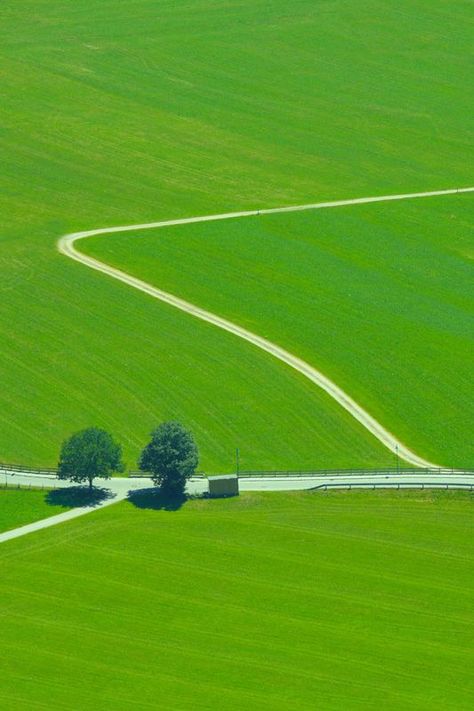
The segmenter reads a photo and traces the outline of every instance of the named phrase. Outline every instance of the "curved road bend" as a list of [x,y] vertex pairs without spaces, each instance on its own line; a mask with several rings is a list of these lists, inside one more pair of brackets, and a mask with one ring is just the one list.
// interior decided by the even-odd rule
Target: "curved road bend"
[[[260,477],[239,479],[240,491],[277,491],[324,490],[325,485],[329,488],[421,488],[453,488],[466,489],[474,486],[474,473],[444,473],[424,474],[381,474],[293,477]],[[129,492],[153,488],[153,482],[146,478],[117,478],[104,482],[102,486],[110,491],[111,497],[94,507],[80,507],[0,534],[0,543],[20,537],[76,518],[121,501],[127,498]],[[58,481],[54,476],[14,475],[2,472],[1,477],[13,486],[20,482],[23,486],[67,488],[74,485],[68,482]],[[207,483],[205,479],[191,479],[186,490],[191,494],[201,494],[207,492]]]
[[437,465],[424,459],[409,449],[336,384],[311,365],[277,345],[221,317],[125,273],[93,258],[85,255],[75,249],[75,242],[88,237],[122,232],[161,228],[187,224],[309,210],[325,209],[373,203],[443,196],[474,192],[474,187],[436,191],[360,198],[287,207],[238,212],[148,223],[97,229],[65,235],[58,242],[58,250],[64,255],[93,269],[118,280],[195,317],[233,334],[253,344],[302,374],[328,394],[387,448],[407,462],[415,466],[425,468],[438,468]]

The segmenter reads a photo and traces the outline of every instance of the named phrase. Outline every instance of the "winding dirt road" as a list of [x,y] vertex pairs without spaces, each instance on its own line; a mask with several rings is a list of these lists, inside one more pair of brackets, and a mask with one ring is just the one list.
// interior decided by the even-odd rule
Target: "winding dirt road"
[[123,232],[162,228],[188,224],[311,210],[335,208],[373,203],[456,195],[474,192],[474,187],[434,191],[360,198],[287,207],[236,212],[148,223],[96,229],[69,234],[60,238],[58,242],[58,250],[66,256],[92,269],[101,272],[197,318],[213,325],[251,343],[284,363],[300,373],[326,392],[342,407],[386,447],[407,462],[415,466],[425,468],[439,468],[436,464],[429,462],[412,451],[400,441],[336,384],[311,365],[276,344],[229,321],[98,260],[83,254],[75,249],[75,242],[89,237]]

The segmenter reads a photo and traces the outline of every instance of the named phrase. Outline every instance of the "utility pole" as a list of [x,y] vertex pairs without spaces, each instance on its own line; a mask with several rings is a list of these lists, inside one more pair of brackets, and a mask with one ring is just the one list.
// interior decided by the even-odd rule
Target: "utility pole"
[[395,445],[396,451],[396,459],[397,471],[397,475],[401,474],[400,473],[400,466],[399,453],[399,449],[398,444]]

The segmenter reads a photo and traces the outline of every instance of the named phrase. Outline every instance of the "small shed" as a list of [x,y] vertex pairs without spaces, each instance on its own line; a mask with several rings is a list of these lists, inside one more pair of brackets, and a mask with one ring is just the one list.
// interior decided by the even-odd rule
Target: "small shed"
[[235,496],[239,495],[239,482],[237,474],[229,474],[214,476],[208,478],[209,490],[209,496],[213,498]]

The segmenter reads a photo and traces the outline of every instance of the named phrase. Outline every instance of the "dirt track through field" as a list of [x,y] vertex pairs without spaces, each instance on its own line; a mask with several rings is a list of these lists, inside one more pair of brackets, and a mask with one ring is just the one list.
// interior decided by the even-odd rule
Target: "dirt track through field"
[[102,228],[65,235],[58,242],[58,249],[62,254],[95,270],[114,278],[155,298],[247,341],[281,361],[300,373],[326,392],[342,407],[361,424],[388,449],[410,464],[425,468],[438,468],[438,465],[426,460],[410,450],[336,384],[311,365],[277,345],[221,317],[147,283],[109,265],[79,252],[75,248],[75,241],[89,237],[131,231],[172,227],[181,225],[282,213],[334,208],[374,203],[455,195],[474,192],[474,187],[469,187],[427,192],[359,198],[286,207],[237,212],[106,228]]

